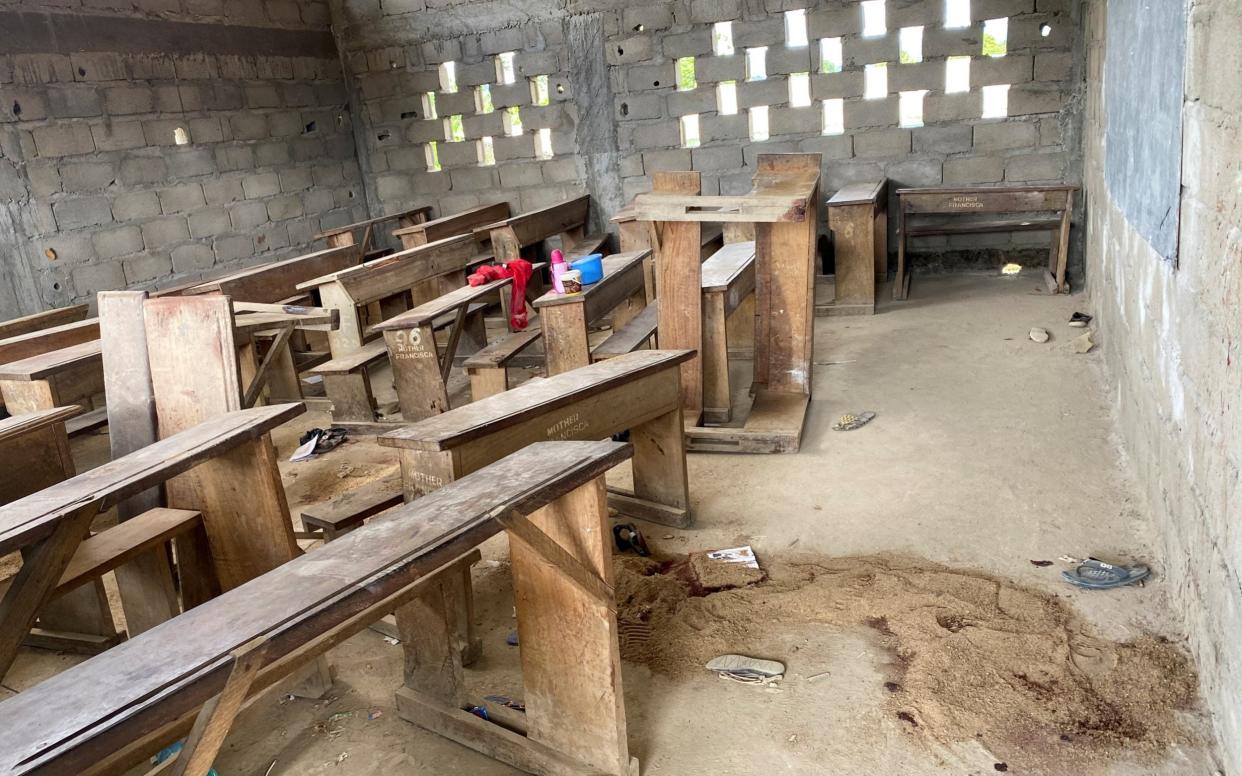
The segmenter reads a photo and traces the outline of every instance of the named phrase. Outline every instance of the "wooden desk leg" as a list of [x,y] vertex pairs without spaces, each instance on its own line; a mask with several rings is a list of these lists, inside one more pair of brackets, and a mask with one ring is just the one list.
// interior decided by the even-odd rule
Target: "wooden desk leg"
[[47,380],[36,380],[34,381],[0,381],[0,393],[3,397],[6,409],[12,415],[29,413],[58,406],[59,398],[52,382]]
[[338,329],[327,332],[330,351],[334,358],[343,356],[358,350],[364,345],[363,327],[360,311],[352,299],[338,283],[329,283],[319,287],[320,303],[322,307],[338,310],[340,318]]
[[869,314],[874,312],[875,294],[875,272],[877,249],[875,244],[876,228],[872,204],[868,203],[860,205],[842,205],[829,208],[830,224],[836,261],[835,268],[835,306],[842,308],[853,308],[860,312]]
[[559,305],[551,305],[543,308],[541,314],[546,356],[546,367],[548,376],[562,373],[590,364],[590,350],[584,305],[579,303],[568,303]]
[[704,401],[702,379],[703,325],[700,252],[701,225],[697,222],[666,222],[662,224],[662,240],[656,268],[660,302],[658,312],[658,338],[662,349],[693,349],[696,353],[695,357],[681,364],[682,403],[688,424],[698,425]]
[[[630,771],[616,616],[612,601],[602,602],[573,583],[560,568],[548,562],[543,555],[520,540],[510,544],[529,739],[609,775],[622,776]],[[532,513],[528,520],[612,588],[613,576],[605,481],[601,476]]]
[[729,379],[728,346],[728,329],[725,310],[725,295],[721,293],[703,294],[703,344],[701,353],[703,365],[703,418],[705,422],[726,423],[731,419],[731,392]]
[[5,675],[15,659],[20,646],[32,627],[42,607],[49,599],[74,553],[89,531],[90,525],[97,512],[97,504],[91,504],[71,514],[59,522],[49,536],[29,549],[22,565],[0,602],[0,679]]
[[898,302],[907,299],[909,284],[908,271],[906,265],[907,238],[905,228],[905,211],[898,211],[898,228],[897,232],[898,244],[897,267],[892,293],[893,299]]
[[473,401],[478,401],[483,398],[508,390],[507,368],[503,366],[489,368],[468,368],[468,373],[471,386],[471,397]]
[[694,524],[690,508],[685,439],[682,409],[674,411],[631,429],[631,441],[635,450],[632,463],[635,500],[642,502],[631,506],[614,496],[614,505],[626,513],[641,519],[687,529]]
[[1074,196],[1073,190],[1067,192],[1067,198],[1060,226],[1056,236],[1055,245],[1055,266],[1049,268],[1055,273],[1055,277],[1057,293],[1068,293],[1069,289],[1066,280],[1066,275]]
[[446,385],[441,374],[438,351],[433,328],[429,324],[410,329],[390,330],[384,332],[398,400],[405,422],[412,422],[443,413],[451,407]]

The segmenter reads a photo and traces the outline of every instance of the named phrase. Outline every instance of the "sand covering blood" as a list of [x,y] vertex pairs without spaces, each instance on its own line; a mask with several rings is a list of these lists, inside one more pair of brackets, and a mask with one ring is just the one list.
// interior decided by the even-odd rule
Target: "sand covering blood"
[[397,473],[400,469],[397,464],[344,463],[331,466],[306,467],[304,474],[286,488],[296,502],[302,504],[311,504],[330,500],[375,481]]
[[694,559],[618,557],[615,581],[623,658],[666,675],[702,674],[704,662],[721,653],[741,653],[781,624],[812,623],[867,630],[893,655],[887,681],[880,687],[894,716],[912,733],[943,743],[974,739],[1029,773],[1065,773],[1070,764],[1121,754],[1154,756],[1173,743],[1192,743],[1175,715],[1196,705],[1197,678],[1187,659],[1173,645],[1149,636],[1121,644],[1096,637],[1072,608],[1056,597],[977,572],[957,570],[918,559],[881,556],[830,559],[816,556],[762,557],[767,580],[710,593],[697,584]]

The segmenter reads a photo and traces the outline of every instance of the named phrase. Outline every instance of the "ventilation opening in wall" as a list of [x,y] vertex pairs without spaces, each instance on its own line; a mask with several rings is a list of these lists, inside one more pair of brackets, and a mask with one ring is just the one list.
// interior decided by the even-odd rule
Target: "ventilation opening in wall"
[[699,114],[690,114],[680,117],[680,123],[681,145],[685,148],[695,148],[700,146],[701,140],[700,135]]
[[1004,118],[1008,116],[1008,96],[1010,84],[982,86],[982,118]]
[[924,97],[927,91],[925,90],[899,92],[899,127],[920,127],[924,125],[923,114]]
[[316,133],[317,129],[317,124],[315,121],[311,121],[304,125],[303,134],[308,135]]
[[480,114],[487,114],[494,111],[494,105],[491,94],[490,85],[484,84],[475,88],[475,102],[476,112]]
[[535,156],[539,159],[544,160],[553,158],[552,136],[550,128],[541,128],[534,134],[535,152]]
[[1040,25],[1039,30],[1041,37],[1049,37],[1052,32],[1052,28],[1050,24],[1045,23]]
[[689,91],[697,88],[697,83],[694,57],[685,57],[676,59],[677,83],[677,91]]
[[498,84],[507,85],[516,83],[515,52],[504,52],[497,55],[495,59],[496,76]]
[[14,101],[13,105],[11,110],[13,115],[16,117],[20,116],[22,112],[22,107],[18,101]]
[[945,93],[955,93],[968,92],[970,88],[970,68],[971,58],[967,56],[956,56],[946,58],[945,85]]
[[729,56],[735,53],[733,42],[732,29],[732,21],[716,22],[713,26],[712,42],[713,44],[713,54],[720,56]]
[[436,172],[441,170],[441,166],[438,151],[438,145],[434,140],[427,143],[424,147],[427,169],[430,172]]
[[434,92],[427,92],[422,95],[423,114],[426,119],[433,119],[438,118],[436,104],[436,97]]
[[805,9],[795,9],[784,12],[785,42],[787,47],[804,47],[808,45],[807,21]]
[[564,94],[565,88],[563,83],[557,83],[556,88],[557,95]]
[[766,67],[766,57],[768,49],[765,45],[765,47],[759,47],[747,48],[745,51],[746,62],[745,60],[746,81],[756,81],[765,80],[767,76]]
[[502,115],[502,122],[506,136],[515,137],[522,135],[524,131],[519,106],[512,106],[505,109]]
[[536,106],[547,106],[550,102],[549,81],[547,75],[539,75],[529,79],[530,85],[532,104]]
[[737,93],[735,81],[725,81],[717,84],[717,112],[721,115],[736,115],[738,111]]
[[173,139],[175,144],[179,146],[189,145],[190,139],[188,131],[182,127],[176,127],[173,132]]
[[843,98],[823,100],[823,124],[822,135],[840,135],[844,134]]
[[489,136],[485,136],[476,141],[476,148],[479,166],[488,166],[495,165],[496,161],[494,151],[493,138]]
[[792,108],[809,107],[812,103],[811,94],[810,73],[792,73],[788,77],[789,103]]
[[462,114],[448,116],[444,121],[445,140],[448,142],[461,142],[465,140],[464,126]]
[[946,29],[956,29],[965,28],[971,26],[971,19],[970,0],[945,0],[945,21],[944,25]]
[[768,106],[756,106],[748,110],[749,135],[752,141],[765,141],[769,139]]
[[1007,53],[1008,18],[985,20],[983,24],[983,34],[982,55],[992,57],[1004,57]]
[[419,118],[419,113],[415,110],[411,110],[409,111],[404,111],[400,113],[400,119],[404,120],[415,119]]
[[886,98],[888,94],[887,77],[887,63],[865,64],[864,71],[864,98],[869,100]]
[[924,26],[902,27],[899,32],[899,62],[903,64],[919,63],[923,61],[922,45]]
[[456,64],[453,60],[439,64],[438,74],[441,87],[441,91],[448,93],[456,93],[458,89],[456,71]]
[[842,39],[838,37],[820,39],[820,73],[836,73],[841,72],[843,65],[843,54]]
[[862,21],[862,37],[877,37],[885,35],[887,31],[886,23],[885,0],[865,0],[861,3]]

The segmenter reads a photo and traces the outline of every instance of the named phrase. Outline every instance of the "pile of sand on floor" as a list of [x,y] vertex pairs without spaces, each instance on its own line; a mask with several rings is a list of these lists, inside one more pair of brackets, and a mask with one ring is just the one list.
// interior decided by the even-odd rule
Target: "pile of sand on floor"
[[953,569],[919,559],[888,556],[829,558],[805,556],[763,557],[767,580],[713,591],[696,578],[694,557],[616,558],[616,590],[623,657],[665,675],[702,674],[704,662],[722,653],[747,653],[748,646],[783,624],[808,623],[868,629],[894,657],[887,680],[877,689],[910,732],[943,743],[976,739],[999,756],[1021,761],[1032,771],[1052,772],[1085,759],[1119,754],[1156,755],[1173,743],[1192,743],[1175,714],[1195,707],[1198,678],[1186,657],[1173,645],[1150,636],[1123,643],[1097,638],[1064,600],[981,573]]

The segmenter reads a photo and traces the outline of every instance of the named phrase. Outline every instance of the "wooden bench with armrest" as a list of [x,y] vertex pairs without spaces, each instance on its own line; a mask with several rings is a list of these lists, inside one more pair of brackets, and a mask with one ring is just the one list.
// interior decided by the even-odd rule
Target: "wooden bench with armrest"
[[[368,219],[360,222],[325,230],[316,235],[314,239],[324,239],[329,248],[335,248],[356,245],[360,247],[363,256],[368,258],[372,248],[372,235],[379,225],[392,221],[397,223],[398,228],[408,227],[428,221],[431,216],[431,207],[421,206],[409,210]],[[356,233],[362,229],[361,239]]]
[[904,188],[897,191],[899,208],[897,272],[893,288],[894,300],[907,299],[910,275],[906,257],[909,238],[923,236],[1026,231],[1053,231],[1044,279],[1050,293],[1069,293],[1066,271],[1074,198],[1078,185],[1052,185]]
[[876,285],[887,279],[887,213],[888,183],[885,177],[876,182],[865,182],[846,185],[827,200],[827,218],[832,237],[835,262],[835,297],[828,314],[873,314],[875,305]]
[[470,233],[477,228],[509,218],[511,214],[509,205],[506,201],[469,209],[465,211],[397,229],[393,231],[393,235],[399,238],[403,249],[408,249],[450,237]]
[[[125,773],[170,743],[186,738],[173,766],[189,776],[203,776],[215,758],[238,712],[282,679],[396,608],[406,651],[405,682],[396,695],[399,716],[522,770],[563,775],[628,776],[638,771],[628,752],[616,622],[611,599],[612,571],[603,474],[629,456],[630,446],[613,442],[560,442],[534,445],[288,563],[0,703],[0,771],[11,774],[62,773],[103,776]],[[528,735],[512,732],[461,710],[471,699],[463,683],[454,628],[445,628],[445,576],[434,573],[506,529],[510,534]]]

